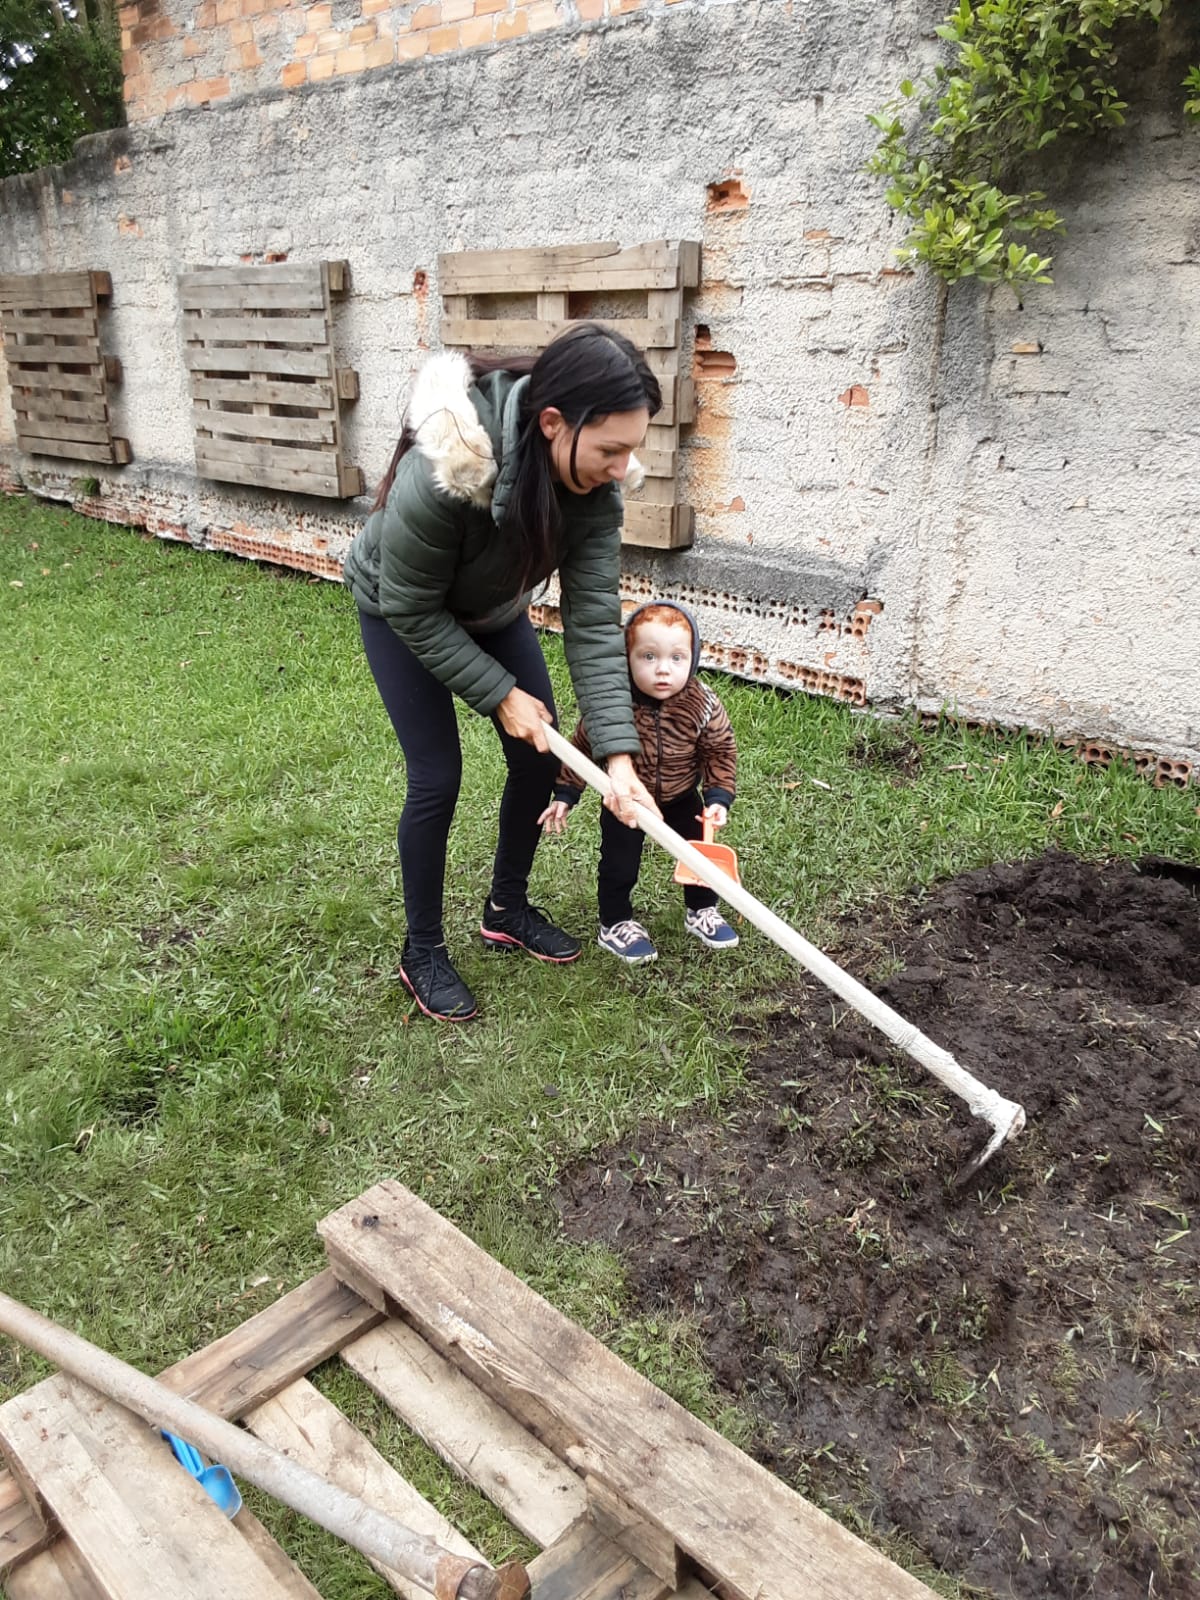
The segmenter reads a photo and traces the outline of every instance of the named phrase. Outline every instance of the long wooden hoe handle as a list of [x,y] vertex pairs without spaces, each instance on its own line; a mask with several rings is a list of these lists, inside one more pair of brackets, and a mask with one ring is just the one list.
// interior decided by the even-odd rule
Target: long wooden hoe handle
[[[943,1085],[966,1102],[972,1114],[987,1121],[994,1133],[984,1151],[971,1163],[965,1176],[981,1167],[1005,1141],[1019,1133],[1025,1124],[1025,1109],[991,1089],[963,1068],[952,1056],[836,964],[640,803],[634,807],[639,827],[675,858],[684,864],[759,929],[933,1075]],[[570,769],[605,796],[611,787],[607,775],[548,724],[544,730],[552,752]]]
[[[518,1562],[497,1570],[451,1552],[265,1445],[250,1433],[214,1415],[117,1358],[6,1295],[0,1293],[0,1330],[158,1427],[177,1433],[241,1476],[363,1553],[376,1559],[441,1600],[521,1600],[529,1591],[529,1578]],[[176,1470],[164,1447],[164,1471]]]

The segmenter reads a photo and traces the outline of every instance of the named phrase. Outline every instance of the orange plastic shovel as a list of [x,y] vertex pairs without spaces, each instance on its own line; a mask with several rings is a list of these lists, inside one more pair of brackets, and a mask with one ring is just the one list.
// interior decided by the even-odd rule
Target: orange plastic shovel
[[[713,843],[715,825],[708,817],[703,817],[703,841],[692,841],[694,848],[729,876],[736,883],[740,883],[737,856],[733,848]],[[704,881],[681,861],[678,861],[674,873],[674,881],[679,884],[705,886]]]

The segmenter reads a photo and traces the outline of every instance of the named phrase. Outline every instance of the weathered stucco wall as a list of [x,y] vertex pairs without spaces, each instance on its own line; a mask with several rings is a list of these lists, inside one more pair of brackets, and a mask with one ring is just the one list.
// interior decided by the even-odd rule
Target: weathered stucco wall
[[[101,472],[98,494],[62,464],[15,455],[6,399],[0,401],[0,473],[165,534],[334,573],[364,505],[304,500],[196,481],[174,275],[187,267],[277,256],[349,259],[353,290],[333,313],[339,362],[358,368],[362,393],[346,424],[347,455],[375,481],[389,457],[412,369],[437,339],[437,252],[598,239],[702,238],[704,271],[687,319],[700,410],[683,448],[686,493],[697,510],[697,546],[685,554],[629,553],[628,593],[676,592],[698,605],[717,665],[884,706],[950,704],[966,716],[1047,727],[1193,760],[1200,756],[1200,506],[1200,137],[1182,127],[1178,81],[1195,38],[1156,38],[1137,100],[1152,107],[1119,138],[1079,150],[1048,181],[1065,200],[1069,235],[1056,252],[1056,285],[1031,291],[1023,308],[1009,290],[938,286],[894,268],[899,231],[862,164],[873,143],[864,116],[889,97],[901,72],[932,53],[939,6],[915,0],[868,14],[848,0],[827,5],[655,3],[625,16],[560,6],[546,30],[471,46],[457,20],[445,48],[303,84],[282,78],[293,59],[262,45],[251,91],[172,111],[84,143],[74,163],[0,185],[0,271],[105,268],[115,284],[106,345],[125,365],[115,429],[133,442],[134,464]],[[169,5],[148,22],[145,0],[137,15],[163,37],[143,42],[137,94],[165,96],[200,59],[186,41],[234,23],[230,5]],[[324,5],[268,11],[288,41],[314,34]],[[331,27],[352,32],[375,0],[333,0]],[[411,30],[417,10],[376,6],[371,19]]]

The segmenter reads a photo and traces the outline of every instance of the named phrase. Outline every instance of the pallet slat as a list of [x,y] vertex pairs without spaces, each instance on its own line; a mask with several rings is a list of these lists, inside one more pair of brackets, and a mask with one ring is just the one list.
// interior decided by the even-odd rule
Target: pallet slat
[[294,382],[258,380],[251,376],[241,378],[213,379],[196,375],[191,383],[194,401],[215,402],[218,406],[230,403],[253,404],[326,411],[333,415],[336,411],[336,398],[332,383],[305,381]]
[[280,284],[272,282],[248,283],[215,283],[180,290],[180,304],[184,311],[243,311],[272,309],[299,312],[324,310],[324,293],[320,281],[303,284]]
[[8,330],[21,335],[63,335],[95,338],[98,334],[98,320],[94,311],[87,309],[77,310],[66,316],[56,317],[14,307],[5,319]]
[[680,280],[681,246],[662,241],[621,249],[615,242],[599,242],[544,248],[446,253],[438,256],[439,286],[443,294],[506,293],[548,291],[573,292],[606,288],[674,287]]
[[[244,1421],[249,1430],[266,1443],[402,1522],[405,1526],[434,1539],[453,1552],[480,1561],[484,1559],[456,1528],[391,1466],[345,1416],[309,1382],[301,1378],[264,1405],[248,1413]],[[371,1565],[404,1600],[427,1600],[426,1592],[382,1563],[371,1560]]]
[[335,429],[332,417],[323,419],[265,415],[242,412],[232,412],[195,406],[191,417],[196,428],[212,434],[246,438],[293,439],[333,444]]
[[0,274],[0,312],[11,309],[76,308],[94,310],[97,294],[103,292],[95,279],[108,276],[82,271],[78,272],[39,274]]
[[319,1224],[335,1272],[382,1307],[394,1307],[441,1353],[579,1470],[599,1479],[636,1513],[672,1537],[683,1553],[743,1600],[845,1600],[931,1600],[926,1589],[709,1429],[559,1312],[400,1184],[387,1180]]
[[[569,323],[519,319],[488,320],[476,317],[461,318],[443,317],[441,324],[441,338],[445,345],[497,349],[536,350],[543,348]],[[616,324],[639,348],[673,348],[679,343],[679,324],[647,319],[622,319]]]
[[506,1412],[438,1354],[412,1328],[391,1319],[343,1348],[340,1359],[459,1474],[482,1490],[514,1526],[543,1547],[555,1543],[585,1512],[588,1498],[580,1478]]
[[241,343],[263,342],[267,343],[324,345],[328,337],[324,317],[246,316],[229,318],[188,313],[184,317],[184,334],[187,339],[203,339],[207,341],[229,340]]

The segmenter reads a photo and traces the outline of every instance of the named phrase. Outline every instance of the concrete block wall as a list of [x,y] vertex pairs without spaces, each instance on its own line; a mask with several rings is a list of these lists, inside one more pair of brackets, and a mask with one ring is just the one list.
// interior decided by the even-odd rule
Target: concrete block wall
[[[965,283],[949,291],[895,266],[900,230],[863,165],[874,140],[866,119],[938,46],[930,31],[941,6],[917,0],[869,13],[847,0],[820,6],[651,0],[611,17],[565,7],[555,27],[477,45],[457,47],[286,87],[281,57],[220,99],[145,115],[127,130],[83,141],[72,164],[0,184],[0,271],[99,266],[114,277],[107,341],[126,369],[116,420],[135,448],[133,465],[98,475],[16,455],[0,367],[0,475],[152,532],[334,575],[366,504],[301,499],[196,480],[174,274],[190,266],[276,258],[350,260],[352,291],[333,311],[338,362],[358,369],[362,398],[347,414],[346,455],[375,483],[390,457],[412,371],[437,341],[439,251],[610,239],[701,238],[703,276],[686,318],[699,411],[682,449],[685,494],[698,512],[695,549],[673,554],[627,553],[627,598],[672,592],[697,607],[712,662],[737,673],[885,708],[951,706],[965,717],[1039,727],[1200,764],[1200,519],[1195,486],[1200,430],[1200,137],[1182,125],[1177,87],[1193,36],[1158,38],[1124,134],[1077,150],[1044,184],[1064,200],[1069,236],[1056,250],[1056,283],[1026,296]],[[146,93],[167,95],[205,8],[167,5],[161,39],[130,45],[154,63]],[[252,13],[306,31],[313,6]],[[350,24],[359,0],[335,0],[331,26]]]

